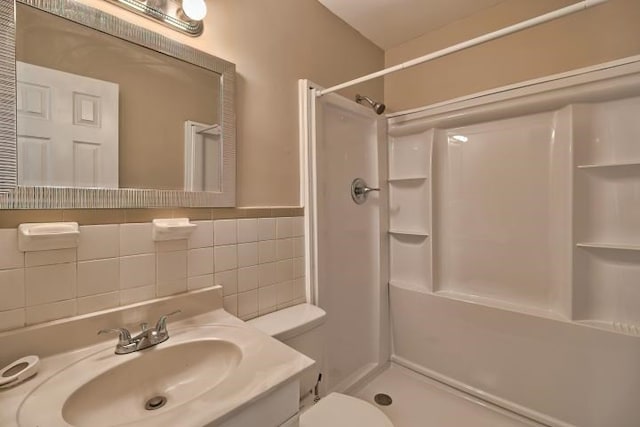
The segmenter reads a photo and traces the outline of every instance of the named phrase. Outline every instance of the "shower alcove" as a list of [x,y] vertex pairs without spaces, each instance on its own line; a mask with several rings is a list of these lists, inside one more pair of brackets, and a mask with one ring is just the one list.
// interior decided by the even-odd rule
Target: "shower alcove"
[[443,296],[514,309],[550,317],[567,316],[566,286],[568,274],[567,242],[570,235],[570,130],[567,110],[453,127],[433,129],[415,134],[392,136],[390,143],[390,177],[422,175],[424,179],[390,180],[391,282]]
[[[383,117],[334,93],[317,97],[308,80],[301,83],[303,116],[313,117],[302,134],[312,136],[301,152],[304,164],[310,243],[310,293],[319,292],[315,300],[337,319],[335,328],[349,354],[358,354],[358,360],[338,373],[346,389],[371,376],[389,361],[545,425],[567,427],[636,426],[640,411],[632,391],[640,388],[640,208],[640,57],[635,57]],[[346,190],[354,177],[364,177],[370,185],[383,188],[362,205],[354,205]]]
[[634,426],[640,412],[634,399],[625,391],[640,388],[640,372],[635,368],[640,357],[640,119],[640,65],[636,59],[539,81],[396,115],[388,119],[389,201],[389,292],[393,345],[391,361],[547,425],[599,427],[603,425]]
[[515,115],[510,111],[489,115],[498,119],[486,120],[474,111],[405,121],[400,117],[389,127],[390,281],[392,286],[552,319],[578,322],[620,333],[640,336],[640,142],[640,96],[610,100],[603,94],[582,99],[578,93],[576,100],[558,108],[530,114]]

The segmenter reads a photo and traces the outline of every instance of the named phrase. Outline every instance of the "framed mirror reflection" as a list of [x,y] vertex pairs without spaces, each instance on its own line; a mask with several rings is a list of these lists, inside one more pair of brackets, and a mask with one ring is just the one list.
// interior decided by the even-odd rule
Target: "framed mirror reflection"
[[[55,207],[106,207],[98,195],[108,196],[109,207],[194,206],[233,206],[235,202],[235,126],[234,97],[235,65],[72,0],[18,0],[15,4],[15,76],[4,74],[3,82],[8,85],[13,78],[15,90],[15,175],[13,183],[1,176],[3,187],[10,189],[3,197],[5,203],[15,208],[46,207],[48,197]],[[10,149],[11,140],[3,133],[2,148]],[[3,17],[2,33],[11,33]]]

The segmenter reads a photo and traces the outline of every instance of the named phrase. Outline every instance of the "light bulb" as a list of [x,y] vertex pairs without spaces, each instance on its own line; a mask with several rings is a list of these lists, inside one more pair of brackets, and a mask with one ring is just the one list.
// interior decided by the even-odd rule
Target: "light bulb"
[[207,10],[206,4],[204,0],[182,0],[182,9],[186,16],[193,20],[198,21],[202,20],[206,16]]

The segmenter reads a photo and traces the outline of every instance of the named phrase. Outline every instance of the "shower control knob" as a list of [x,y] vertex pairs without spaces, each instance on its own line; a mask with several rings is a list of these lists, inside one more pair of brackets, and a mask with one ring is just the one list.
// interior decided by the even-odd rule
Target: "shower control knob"
[[356,204],[363,204],[367,199],[368,193],[375,191],[380,191],[380,188],[374,188],[368,187],[367,183],[361,178],[357,178],[352,181],[351,187],[351,196],[353,200]]

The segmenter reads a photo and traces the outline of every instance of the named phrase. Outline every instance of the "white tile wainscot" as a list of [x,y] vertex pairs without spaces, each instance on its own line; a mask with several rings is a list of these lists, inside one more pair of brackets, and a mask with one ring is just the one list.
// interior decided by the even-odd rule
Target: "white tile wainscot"
[[198,226],[189,239],[163,242],[152,241],[152,223],[136,223],[80,226],[80,244],[77,249],[70,249],[30,252],[19,252],[17,242],[17,229],[0,229],[0,331],[14,329],[38,323],[89,313],[221,284],[224,290],[224,306],[227,311],[245,320],[305,301],[303,217],[282,217],[278,218],[232,219],[193,222]]

